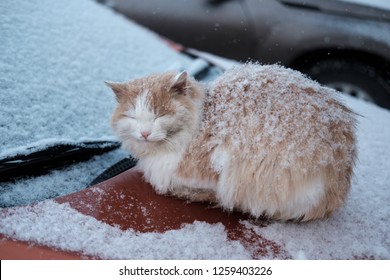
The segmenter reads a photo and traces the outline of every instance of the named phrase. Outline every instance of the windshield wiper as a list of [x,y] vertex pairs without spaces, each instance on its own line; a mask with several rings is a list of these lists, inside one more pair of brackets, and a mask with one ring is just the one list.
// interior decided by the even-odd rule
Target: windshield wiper
[[99,175],[92,181],[90,183],[88,186],[92,186],[107,180],[113,177],[118,175],[127,170],[134,167],[137,163],[137,159],[134,158],[130,155],[119,161],[110,167],[108,168]]
[[120,147],[120,143],[115,141],[84,141],[86,142],[72,143],[63,143],[50,145],[42,149],[31,152],[27,154],[21,154],[0,159],[0,182],[11,181],[21,177],[42,175],[47,173],[51,170],[57,168],[61,168],[77,162],[85,161],[96,155],[100,155],[109,151],[116,149]]

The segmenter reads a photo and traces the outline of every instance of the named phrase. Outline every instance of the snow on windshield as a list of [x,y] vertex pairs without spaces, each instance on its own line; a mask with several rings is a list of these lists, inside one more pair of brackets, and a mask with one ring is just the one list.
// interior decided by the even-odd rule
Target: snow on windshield
[[169,69],[183,67],[189,63],[189,59],[176,53],[170,49],[153,34],[134,24],[129,24],[127,20],[104,7],[88,1],[28,1],[16,0],[14,1],[1,1],[0,6],[1,43],[0,48],[0,103],[2,107],[0,114],[0,154],[6,154],[9,149],[20,148],[33,144],[41,145],[43,140],[52,139],[51,143],[69,140],[111,138],[112,134],[109,120],[116,101],[103,81],[123,81],[140,76]]
[[[115,140],[110,127],[110,118],[115,105],[115,99],[110,89],[105,85],[104,81],[123,81],[155,72],[185,68],[192,64],[190,59],[177,53],[166,46],[156,35],[116,14],[107,8],[89,0],[54,1],[46,0],[16,0],[14,1],[0,1],[0,145],[0,157],[27,152],[29,147],[43,148],[56,143],[64,143],[91,140]],[[101,172],[125,156],[124,151],[118,150],[89,161],[52,172],[48,175],[9,183],[0,183],[0,207],[25,204],[73,192],[84,188]]]

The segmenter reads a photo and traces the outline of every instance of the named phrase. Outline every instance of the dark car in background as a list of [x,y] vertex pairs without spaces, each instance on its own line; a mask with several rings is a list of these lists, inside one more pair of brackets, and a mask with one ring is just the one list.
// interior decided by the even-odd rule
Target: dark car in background
[[351,95],[377,104],[390,109],[390,11],[388,10],[334,0],[163,0],[148,0],[144,1],[134,0],[101,0],[120,13],[170,39],[185,46],[241,61],[254,60],[265,64],[278,63],[301,71],[319,82]]

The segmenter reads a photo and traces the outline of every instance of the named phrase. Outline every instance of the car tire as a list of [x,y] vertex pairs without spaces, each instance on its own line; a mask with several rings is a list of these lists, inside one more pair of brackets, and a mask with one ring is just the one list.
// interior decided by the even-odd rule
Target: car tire
[[378,105],[386,108],[390,108],[390,83],[375,67],[357,61],[337,60],[323,60],[312,64],[304,69],[300,70],[313,79],[324,85],[334,88],[348,95],[354,96],[361,99],[378,104]]

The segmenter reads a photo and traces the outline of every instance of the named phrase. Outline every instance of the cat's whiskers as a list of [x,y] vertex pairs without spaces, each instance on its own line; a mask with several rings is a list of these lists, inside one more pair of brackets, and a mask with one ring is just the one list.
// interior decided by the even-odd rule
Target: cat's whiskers
[[172,151],[176,150],[175,147],[176,145],[168,138],[163,138],[162,141],[167,144],[167,145]]
[[121,138],[128,138],[132,136],[128,134],[130,133],[123,131],[125,132],[119,132],[117,135]]
[[185,145],[178,145],[178,143],[172,140],[174,139],[171,138],[164,138],[163,140],[167,145],[168,147],[171,151],[179,154],[183,154],[185,151],[187,146]]

